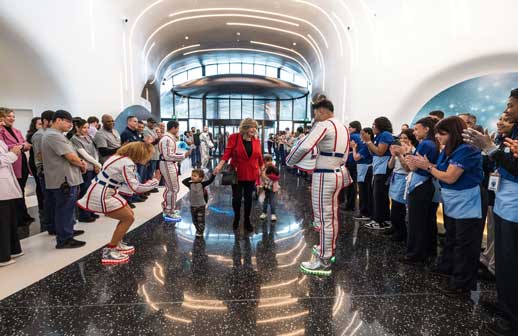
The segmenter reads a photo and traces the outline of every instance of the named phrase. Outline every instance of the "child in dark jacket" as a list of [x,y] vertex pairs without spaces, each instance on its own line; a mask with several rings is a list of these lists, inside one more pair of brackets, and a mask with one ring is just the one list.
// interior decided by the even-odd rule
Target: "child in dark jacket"
[[278,168],[274,165],[272,156],[267,154],[268,155],[264,155],[264,166],[263,170],[261,174],[261,188],[264,193],[263,211],[259,218],[263,220],[267,218],[267,211],[268,205],[270,205],[271,215],[271,221],[276,221],[277,220],[275,208],[276,194],[279,189],[279,172]]
[[191,173],[191,177],[183,180],[182,183],[190,189],[191,214],[193,223],[196,229],[196,237],[202,237],[205,229],[205,210],[208,199],[208,194],[205,188],[213,182],[216,175],[212,175],[207,181],[203,181],[205,175],[203,169],[193,169]]

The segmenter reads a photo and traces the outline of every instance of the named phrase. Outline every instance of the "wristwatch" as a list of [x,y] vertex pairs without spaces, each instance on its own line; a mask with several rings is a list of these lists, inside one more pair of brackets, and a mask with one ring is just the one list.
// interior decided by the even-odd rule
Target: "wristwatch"
[[430,172],[431,172],[431,171],[434,166],[433,165],[429,165],[427,168],[427,171]]

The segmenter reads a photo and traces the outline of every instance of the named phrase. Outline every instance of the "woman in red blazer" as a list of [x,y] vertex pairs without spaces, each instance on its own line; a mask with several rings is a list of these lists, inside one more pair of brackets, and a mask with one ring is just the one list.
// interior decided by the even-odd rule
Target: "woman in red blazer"
[[221,160],[214,170],[214,174],[218,174],[226,163],[230,160],[230,166],[237,171],[238,184],[232,186],[232,204],[234,212],[233,230],[238,231],[242,198],[244,197],[245,214],[244,215],[244,226],[246,231],[253,232],[253,227],[250,221],[250,216],[252,204],[252,194],[255,188],[256,181],[260,175],[260,170],[263,166],[262,147],[260,142],[256,135],[258,126],[256,121],[250,118],[245,118],[240,125],[240,132],[229,136],[227,145],[225,151]]

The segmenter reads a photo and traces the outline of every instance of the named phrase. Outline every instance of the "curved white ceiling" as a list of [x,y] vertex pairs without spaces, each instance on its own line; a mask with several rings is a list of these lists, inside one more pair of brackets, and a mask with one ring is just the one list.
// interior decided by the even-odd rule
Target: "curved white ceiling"
[[[129,0],[124,3],[127,13],[132,13],[128,37],[128,60],[127,70],[134,95],[138,94],[143,86],[142,79],[160,82],[168,67],[173,61],[177,62],[190,53],[198,53],[202,50],[224,49],[235,50],[257,50],[273,54],[300,65],[316,88],[325,88],[326,60],[331,53],[341,57],[347,53],[344,49],[350,48],[352,43],[343,41],[342,31],[349,20],[341,15],[336,15],[334,7],[329,5],[330,0],[297,0],[267,1],[252,0],[232,1],[226,0],[210,1],[206,0],[192,1],[177,0],[173,1],[158,0]],[[344,4],[337,1],[332,1],[337,10],[342,11]],[[184,53],[184,47],[189,49]]]

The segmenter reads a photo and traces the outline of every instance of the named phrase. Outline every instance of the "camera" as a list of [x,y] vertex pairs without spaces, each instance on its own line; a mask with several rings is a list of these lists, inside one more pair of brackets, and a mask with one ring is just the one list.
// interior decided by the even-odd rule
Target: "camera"
[[123,24],[124,23],[128,23],[129,19],[125,17],[123,18],[122,19]]

